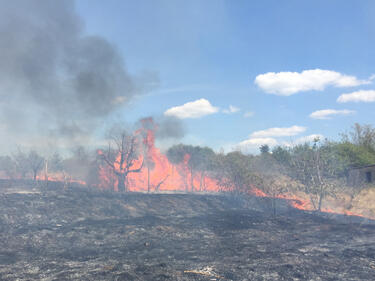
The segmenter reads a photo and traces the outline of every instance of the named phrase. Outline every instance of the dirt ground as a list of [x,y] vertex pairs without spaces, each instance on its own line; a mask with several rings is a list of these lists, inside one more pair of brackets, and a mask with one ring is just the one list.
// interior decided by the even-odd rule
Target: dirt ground
[[356,218],[314,214],[291,209],[285,201],[280,201],[276,218],[270,213],[268,199],[251,197],[245,200],[222,195],[186,194],[142,194],[136,193],[120,194],[77,188],[63,190],[59,186],[41,187],[16,186],[8,187],[3,182],[0,189],[0,280],[375,280],[375,226],[373,221]]

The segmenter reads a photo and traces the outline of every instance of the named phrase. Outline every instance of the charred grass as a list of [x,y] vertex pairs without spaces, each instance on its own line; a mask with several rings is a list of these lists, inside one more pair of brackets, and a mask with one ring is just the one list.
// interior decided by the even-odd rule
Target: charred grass
[[22,187],[2,188],[0,195],[0,244],[0,280],[7,280],[375,280],[375,226],[372,222],[356,218],[318,215],[291,209],[285,201],[280,200],[276,218],[269,210],[267,199],[251,198],[245,200],[222,195],[113,193],[79,188],[64,190],[58,186],[34,188],[32,193],[11,191],[33,189],[26,185]]

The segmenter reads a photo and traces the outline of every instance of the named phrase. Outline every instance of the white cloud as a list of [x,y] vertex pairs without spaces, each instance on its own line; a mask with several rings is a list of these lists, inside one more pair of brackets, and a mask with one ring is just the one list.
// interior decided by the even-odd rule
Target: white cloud
[[343,94],[338,97],[337,102],[341,103],[352,102],[375,102],[375,90],[361,90],[357,91],[350,93]]
[[250,118],[250,117],[254,116],[255,113],[250,111],[246,111],[248,112],[245,112],[243,116],[246,118]]
[[323,110],[319,110],[314,112],[310,114],[310,117],[314,119],[331,119],[333,115],[347,115],[355,113],[355,111],[349,110],[338,110],[330,109],[327,109]]
[[202,98],[198,100],[191,102],[186,103],[180,106],[173,107],[169,109],[164,112],[164,115],[169,116],[174,116],[181,119],[190,118],[199,118],[208,115],[216,113],[219,111],[219,108],[211,105],[211,103],[207,100]]
[[320,134],[313,134],[311,135],[305,136],[298,138],[295,140],[289,141],[285,141],[281,143],[284,146],[288,147],[292,147],[299,144],[310,143],[312,143],[315,139],[319,138],[319,139],[321,142],[324,138],[324,136]]
[[302,144],[308,142],[312,142],[316,139],[318,138],[319,140],[323,140],[324,138],[324,136],[320,134],[311,134],[313,135],[304,136],[299,138],[294,142],[297,144]]
[[256,131],[251,134],[251,138],[256,138],[275,137],[294,136],[299,134],[305,131],[307,127],[303,127],[295,125],[291,127],[281,128],[274,127],[276,128],[271,128],[264,130]]
[[271,145],[275,145],[279,142],[273,138],[250,138],[246,140],[239,143],[239,145],[243,146],[250,145],[261,145],[266,144]]
[[277,140],[276,140],[273,138],[250,138],[246,140],[239,143],[235,148],[237,150],[243,151],[246,152],[254,152],[258,151],[260,146],[263,145],[265,145],[274,146],[278,144]]
[[298,93],[298,92],[314,90],[321,91],[329,86],[340,87],[352,87],[371,83],[372,77],[368,80],[359,80],[354,76],[347,75],[334,71],[328,70],[314,69],[312,70],[305,70],[301,72],[270,72],[258,75],[255,80],[255,84],[267,93],[285,96],[289,96]]
[[224,113],[228,114],[232,114],[240,111],[240,108],[236,107],[232,105],[231,106],[230,104],[228,109],[224,109],[223,112]]

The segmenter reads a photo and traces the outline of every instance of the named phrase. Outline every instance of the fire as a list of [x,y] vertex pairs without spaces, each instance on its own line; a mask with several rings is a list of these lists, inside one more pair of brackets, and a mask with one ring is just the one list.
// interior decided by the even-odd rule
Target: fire
[[[166,155],[161,152],[155,145],[155,137],[154,133],[157,128],[152,121],[152,119],[146,119],[142,122],[149,122],[152,126],[146,129],[146,125],[134,133],[141,136],[141,140],[138,144],[141,152],[133,163],[133,167],[141,167],[140,172],[128,173],[126,185],[128,191],[143,192],[180,191],[187,192],[219,192],[222,190],[216,181],[208,175],[202,174],[197,172],[193,173],[189,168],[189,164],[190,154],[185,154],[182,162],[178,164],[171,163]],[[297,209],[312,211],[314,208],[309,199],[299,197],[292,193],[286,193],[273,196],[267,194],[255,186],[250,186],[250,193],[258,197],[273,197],[287,200],[291,206]],[[118,179],[116,175],[120,170],[119,164],[121,155],[117,155],[117,159],[112,168],[105,164],[100,167],[99,172],[100,182],[98,186],[102,189],[109,189],[117,191]],[[339,213],[354,216],[362,216],[361,214],[357,214],[346,210],[339,212],[323,207],[322,212]],[[103,155],[103,151],[98,150],[98,154]]]
[[[143,168],[138,173],[129,173],[127,179],[127,191],[143,192],[148,191],[156,192],[163,191],[194,191],[219,192],[220,188],[215,180],[206,175],[196,174],[192,174],[188,166],[190,155],[188,154],[185,155],[182,163],[178,164],[173,164],[168,160],[167,156],[160,151],[155,145],[155,133],[156,126],[145,129],[144,127],[135,132],[142,137],[142,142],[138,145],[142,148],[139,156],[134,162],[133,167],[141,167],[143,162]],[[120,171],[119,164],[121,155],[118,155],[113,169],[105,165],[100,166],[99,174],[100,182],[99,187],[103,189],[109,189],[117,190],[118,181],[115,174]],[[145,122],[149,122],[153,125],[152,120],[146,118]],[[103,151],[99,150],[98,154],[103,156]]]
[[[311,204],[308,200],[304,200],[292,194],[285,193],[287,194],[281,194],[274,197],[277,198],[284,199],[288,200],[289,204],[293,207],[297,209],[304,210],[313,210],[313,208]],[[273,197],[269,195],[268,195],[258,188],[252,185],[251,189],[251,193],[258,197]]]
[[86,185],[86,182],[82,180],[74,179],[72,177],[65,173],[50,173],[46,176],[47,175],[38,175],[36,176],[36,180],[41,181],[60,182],[67,183],[75,183],[79,184],[83,186]]
[[[282,194],[275,196],[277,198],[284,199],[288,201],[291,206],[299,210],[312,211],[314,210],[314,208],[310,201],[296,196],[296,195],[289,193],[284,193],[286,194]],[[365,217],[364,215],[353,212],[346,210],[336,211],[329,208],[324,208],[323,206],[322,211],[322,212],[336,214],[344,214],[342,215],[352,216]],[[252,186],[251,189],[251,193],[256,196],[259,197],[273,197],[268,195],[261,190],[254,186]]]

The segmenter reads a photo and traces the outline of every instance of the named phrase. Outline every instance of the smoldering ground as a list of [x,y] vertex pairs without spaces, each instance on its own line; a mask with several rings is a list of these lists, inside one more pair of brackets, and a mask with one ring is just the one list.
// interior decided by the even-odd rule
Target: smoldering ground
[[7,280],[298,280],[373,280],[375,265],[375,226],[345,217],[343,223],[330,216],[326,218],[302,211],[290,209],[285,201],[278,200],[285,213],[273,218],[263,201],[271,198],[252,197],[245,201],[238,198],[216,194],[147,194],[137,193],[119,194],[84,188],[71,188],[64,190],[60,183],[52,183],[47,187],[31,189],[28,184],[10,188],[6,181],[0,181],[0,280]]
[[158,85],[157,73],[146,71],[138,75],[131,74],[127,71],[123,58],[115,46],[102,37],[87,35],[84,31],[84,22],[76,12],[74,0],[55,1],[41,0],[16,0],[12,1],[0,0],[0,108],[2,147],[16,142],[20,144],[28,143],[30,145],[65,139],[71,142],[86,142],[89,137],[108,116],[119,108],[126,106],[133,97],[144,93]]

